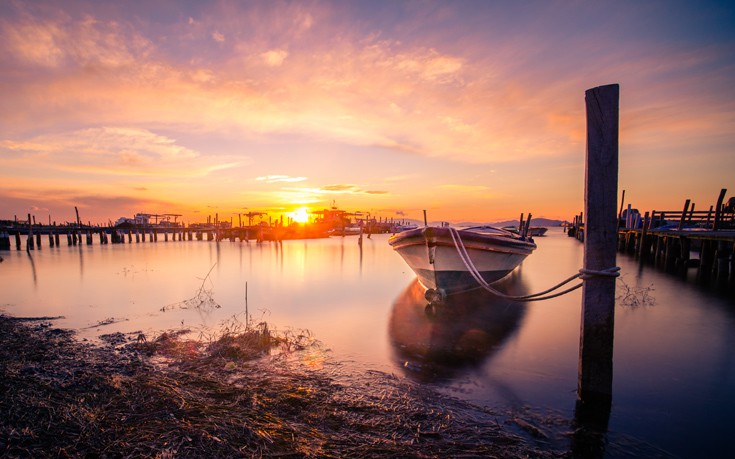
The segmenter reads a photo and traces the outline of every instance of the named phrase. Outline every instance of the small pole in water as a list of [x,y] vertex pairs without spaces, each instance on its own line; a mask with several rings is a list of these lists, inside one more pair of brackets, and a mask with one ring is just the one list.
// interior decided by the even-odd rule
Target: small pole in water
[[520,234],[524,240],[526,239],[530,229],[530,224],[532,216],[530,212],[526,221],[523,227],[521,234]]
[[[619,85],[613,84],[587,90],[585,94],[587,117],[587,140],[585,190],[585,212],[584,269],[598,271],[613,268],[616,264],[617,236],[618,135],[619,127]],[[610,407],[612,398],[614,317],[616,277],[596,276],[584,280],[578,375],[578,399],[583,405],[588,404]]]
[[26,243],[26,250],[29,251],[34,249],[33,232],[33,225],[31,215],[29,212],[28,217],[28,223],[29,227],[27,240]]
[[428,227],[427,218],[427,214],[426,210],[423,210],[424,223],[426,227],[427,225]]

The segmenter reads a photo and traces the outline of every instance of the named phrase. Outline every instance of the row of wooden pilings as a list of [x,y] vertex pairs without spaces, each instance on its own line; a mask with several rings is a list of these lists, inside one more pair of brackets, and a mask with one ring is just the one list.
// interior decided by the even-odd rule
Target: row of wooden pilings
[[703,284],[713,284],[719,287],[728,287],[735,288],[735,230],[703,231],[669,230],[653,231],[642,229],[620,229],[618,250],[623,253],[631,254],[642,263],[651,264],[667,272],[686,276],[690,268],[696,269],[696,280]]
[[[711,285],[721,288],[728,288],[735,293],[735,230],[722,230],[712,231],[667,229],[659,230],[649,230],[644,224],[643,228],[632,229],[620,228],[618,232],[618,251],[635,257],[642,264],[652,265],[666,272],[686,277],[691,269],[696,269],[695,280],[702,285]],[[584,228],[580,215],[574,223],[566,228],[567,234],[584,242]]]
[[[258,234],[252,234],[254,231],[244,230],[239,231],[231,230],[205,229],[164,229],[130,230],[108,229],[102,228],[98,229],[72,229],[40,231],[29,231],[25,240],[25,250],[41,249],[44,239],[48,240],[48,247],[61,246],[63,237],[67,240],[67,246],[73,246],[85,244],[92,245],[95,238],[99,239],[99,244],[116,244],[133,243],[158,242],[160,236],[166,241],[205,240],[209,241],[226,239],[247,241],[251,238],[259,240]],[[11,250],[13,239],[16,250],[23,250],[23,243],[20,231],[13,231],[14,235],[8,231],[0,231],[0,250]]]

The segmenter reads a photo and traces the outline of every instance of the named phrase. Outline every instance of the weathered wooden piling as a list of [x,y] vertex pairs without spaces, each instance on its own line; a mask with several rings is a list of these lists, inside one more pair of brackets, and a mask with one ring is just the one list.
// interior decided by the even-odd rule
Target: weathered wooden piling
[[713,230],[717,231],[720,227],[720,224],[722,208],[722,204],[727,190],[726,189],[722,189],[719,195],[716,206],[715,211],[715,215],[714,219]]
[[4,231],[0,233],[0,250],[10,250],[10,235],[8,232]]
[[[604,271],[615,267],[618,230],[617,210],[618,153],[619,99],[619,86],[615,84],[586,90],[585,97],[587,116],[587,141],[585,187],[585,222],[584,269],[588,271]],[[615,297],[615,278],[610,276],[593,276],[585,280],[583,287],[582,312],[578,374],[578,398],[583,404],[588,402],[610,404],[612,397],[614,317]]]
[[732,253],[732,244],[729,244],[725,241],[718,241],[717,245],[715,271],[715,278],[716,284],[720,287],[726,286],[729,279],[729,274],[730,256]]
[[684,208],[681,214],[679,222],[677,229],[681,231],[683,229],[689,215],[688,212],[689,211],[690,199],[687,199],[685,202]]
[[642,229],[641,230],[641,237],[638,245],[636,254],[642,263],[650,250],[650,244],[648,243],[647,232],[648,227],[650,222],[649,212],[645,212]]

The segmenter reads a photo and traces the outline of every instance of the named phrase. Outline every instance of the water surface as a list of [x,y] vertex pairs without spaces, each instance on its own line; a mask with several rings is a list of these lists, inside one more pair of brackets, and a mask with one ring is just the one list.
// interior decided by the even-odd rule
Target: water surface
[[[581,290],[547,301],[522,304],[478,294],[458,297],[432,317],[424,313],[425,300],[412,272],[387,244],[387,235],[375,235],[359,244],[357,236],[280,243],[185,241],[108,245],[44,247],[33,252],[5,250],[0,268],[0,309],[17,316],[65,316],[55,325],[78,330],[80,338],[92,339],[109,332],[142,332],[152,336],[165,329],[215,327],[235,317],[243,321],[246,308],[252,318],[280,329],[308,329],[336,359],[358,369],[373,369],[394,373],[478,404],[524,414],[537,413],[571,422],[575,412]],[[725,457],[730,448],[728,437],[735,426],[735,306],[732,298],[707,292],[688,282],[640,265],[627,255],[617,256],[622,272],[617,291],[637,290],[638,306],[621,297],[616,306],[613,403],[603,457],[627,457],[641,453],[680,457]],[[579,271],[584,246],[556,228],[536,240],[539,248],[500,286],[511,293],[533,293],[544,289]],[[209,293],[218,307],[185,307],[200,289]]]

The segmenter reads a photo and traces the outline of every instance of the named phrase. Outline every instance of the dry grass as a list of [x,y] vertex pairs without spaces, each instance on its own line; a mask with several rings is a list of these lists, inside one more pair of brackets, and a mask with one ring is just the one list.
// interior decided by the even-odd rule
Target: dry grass
[[140,342],[128,338],[126,345],[96,347],[75,342],[72,332],[56,329],[46,322],[29,322],[0,315],[0,454],[4,457],[149,457],[161,458],[250,457],[338,458],[345,457],[498,457],[511,458],[567,456],[566,452],[553,449],[537,428],[505,418],[485,409],[442,396],[422,386],[381,372],[367,372],[361,375],[335,377],[341,370],[339,363],[323,363],[315,368],[304,363],[306,356],[321,352],[318,343],[307,333],[275,333],[264,322],[252,327],[233,321],[216,333],[195,340],[186,338],[192,333],[171,332]]

